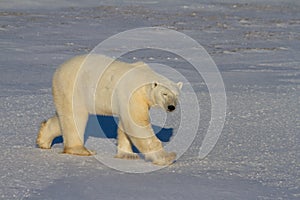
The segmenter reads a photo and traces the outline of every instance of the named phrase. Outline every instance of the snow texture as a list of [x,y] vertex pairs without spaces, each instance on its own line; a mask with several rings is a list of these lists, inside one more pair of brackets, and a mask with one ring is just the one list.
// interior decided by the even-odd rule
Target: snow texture
[[[298,0],[254,0],[242,1],[232,0],[142,1],[105,1],[53,0],[49,1],[25,0],[1,0],[0,5],[0,133],[0,181],[0,199],[196,199],[300,199],[300,193],[300,55],[300,5]],[[225,83],[228,104],[226,122],[221,136],[213,151],[203,160],[198,159],[198,153],[210,119],[210,98],[205,83],[189,68],[187,63],[175,55],[147,50],[129,54],[124,58],[133,62],[137,60],[169,64],[182,73],[190,82],[198,97],[201,114],[197,136],[187,152],[172,165],[159,171],[142,174],[129,174],[108,168],[93,157],[80,157],[60,154],[63,145],[59,142],[50,150],[36,149],[35,142],[40,122],[52,116],[55,112],[51,93],[51,81],[53,73],[59,64],[73,56],[89,52],[100,42],[112,35],[129,29],[148,26],[161,26],[185,33],[203,45],[215,61],[221,72]],[[178,128],[178,117],[175,111],[166,117],[166,127]],[[130,161],[132,165],[145,166],[149,164],[142,161]],[[109,156],[113,156],[115,152],[103,152]],[[113,136],[103,140],[116,141]]]

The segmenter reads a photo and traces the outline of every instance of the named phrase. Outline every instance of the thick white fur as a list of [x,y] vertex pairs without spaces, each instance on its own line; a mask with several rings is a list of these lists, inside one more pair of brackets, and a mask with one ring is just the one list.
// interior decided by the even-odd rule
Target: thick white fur
[[133,159],[137,159],[138,155],[133,153],[132,148],[132,143],[145,155],[146,160],[151,160],[154,164],[163,165],[167,165],[173,163],[176,157],[176,153],[169,153],[164,150],[161,142],[155,135],[151,127],[149,116],[149,109],[153,106],[158,106],[168,111],[168,105],[176,105],[182,83],[174,83],[168,79],[154,72],[144,62],[130,63],[115,61],[111,58],[100,55],[81,55],[73,58],[61,65],[56,71],[53,78],[53,97],[57,114],[53,117],[42,123],[37,139],[38,147],[47,149],[51,148],[51,144],[54,138],[62,134],[64,141],[64,153],[79,155],[93,155],[93,152],[85,148],[83,138],[85,129],[89,114],[106,115],[115,115],[119,117],[118,134],[118,147],[117,158]]

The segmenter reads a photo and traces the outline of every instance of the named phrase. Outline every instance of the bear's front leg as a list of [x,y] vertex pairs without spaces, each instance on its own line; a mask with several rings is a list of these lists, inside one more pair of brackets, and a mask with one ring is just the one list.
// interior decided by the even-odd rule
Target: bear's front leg
[[162,165],[169,165],[173,163],[176,158],[176,154],[172,152],[170,153],[166,152],[163,148],[161,141],[156,137],[150,123],[149,112],[149,103],[145,99],[146,95],[144,90],[141,89],[134,92],[131,97],[128,105],[130,109],[122,108],[120,116],[120,121],[124,128],[125,132],[127,136],[133,144],[137,147],[139,151],[145,155],[145,159],[153,162],[153,164]]
[[131,136],[130,137],[131,140],[136,147],[145,155],[145,159],[148,161],[152,161],[153,164],[164,166],[165,165],[169,165],[174,163],[176,158],[176,153],[172,152],[166,152],[163,148],[161,141],[154,135],[153,136],[146,138],[139,138]]

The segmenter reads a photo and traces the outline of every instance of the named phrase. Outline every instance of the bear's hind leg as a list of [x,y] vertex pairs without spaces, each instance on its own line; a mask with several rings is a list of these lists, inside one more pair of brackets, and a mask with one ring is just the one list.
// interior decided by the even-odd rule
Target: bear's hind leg
[[121,123],[119,123],[118,128],[118,147],[117,154],[115,157],[115,158],[126,159],[134,160],[135,159],[139,159],[139,158],[138,154],[134,153],[132,150],[132,145],[127,135],[125,134],[121,125]]
[[57,116],[54,116],[46,121],[42,122],[40,128],[37,138],[36,142],[39,148],[46,149],[50,149],[53,139],[61,135],[61,133],[59,121]]
[[[90,156],[95,154],[95,152],[91,151],[84,147],[84,134],[87,121],[88,117],[88,113],[83,111],[78,113],[81,113],[75,116],[77,117],[76,121],[72,114],[69,116],[64,116],[60,117],[61,126],[63,134],[64,146],[64,148],[63,153],[76,155],[85,156]],[[67,112],[62,112],[65,113]]]

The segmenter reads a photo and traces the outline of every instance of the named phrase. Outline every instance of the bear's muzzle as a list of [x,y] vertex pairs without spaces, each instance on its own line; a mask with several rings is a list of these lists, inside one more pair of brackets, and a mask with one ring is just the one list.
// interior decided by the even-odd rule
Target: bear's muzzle
[[168,105],[167,109],[168,107],[168,111],[172,112],[173,111],[175,110],[175,106],[173,105]]

